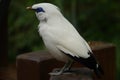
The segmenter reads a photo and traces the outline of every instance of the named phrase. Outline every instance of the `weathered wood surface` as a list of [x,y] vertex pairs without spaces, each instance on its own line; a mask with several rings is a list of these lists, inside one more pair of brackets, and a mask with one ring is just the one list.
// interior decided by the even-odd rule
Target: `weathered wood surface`
[[[48,73],[52,71],[52,70],[56,68],[60,68],[63,67],[64,63],[61,62],[56,60],[46,51],[39,51],[37,52],[33,52],[20,55],[17,58],[17,77],[18,79],[16,80],[49,80],[50,77]],[[115,72],[116,68],[115,59],[115,46],[111,44],[98,42],[90,42],[90,44],[95,55],[99,61],[102,66],[105,73],[103,77],[100,79],[98,79],[97,77],[93,77],[96,79],[94,80],[115,80]],[[78,68],[80,68],[84,66],[79,63],[75,63],[73,66],[73,67]]]
[[[90,69],[86,68],[74,68],[73,70],[72,68],[70,72],[66,72],[60,75],[56,75],[55,77],[55,75],[51,75],[50,80],[94,80],[93,77],[93,73]],[[53,72],[55,72],[60,69],[54,69]]]

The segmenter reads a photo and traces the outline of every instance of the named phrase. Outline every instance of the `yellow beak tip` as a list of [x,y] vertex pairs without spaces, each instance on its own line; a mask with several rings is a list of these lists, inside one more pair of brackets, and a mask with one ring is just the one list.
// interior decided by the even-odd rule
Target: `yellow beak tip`
[[32,10],[32,7],[26,7],[27,10]]

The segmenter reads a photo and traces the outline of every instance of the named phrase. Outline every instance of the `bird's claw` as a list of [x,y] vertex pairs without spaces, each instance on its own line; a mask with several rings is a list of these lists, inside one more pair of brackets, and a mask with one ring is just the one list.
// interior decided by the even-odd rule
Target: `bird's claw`
[[50,72],[49,74],[53,76],[61,75],[63,73],[61,72]]
[[56,76],[64,74],[71,74],[71,73],[67,68],[65,71],[61,71],[57,70],[53,72],[48,73],[53,76]]

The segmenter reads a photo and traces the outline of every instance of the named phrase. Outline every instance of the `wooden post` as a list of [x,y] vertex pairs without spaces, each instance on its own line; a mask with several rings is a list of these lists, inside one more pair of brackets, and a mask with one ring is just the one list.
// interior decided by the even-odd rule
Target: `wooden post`
[[[60,68],[63,67],[64,63],[61,62],[56,60],[46,51],[40,51],[38,52],[33,52],[20,55],[17,58],[17,77],[18,79],[16,80],[48,80],[50,79],[50,75],[47,74],[52,71],[52,70],[56,68]],[[95,80],[115,80],[115,73],[116,69],[115,58],[115,46],[111,44],[104,43],[98,42],[90,42],[90,44],[95,55],[102,66],[105,73],[103,77],[101,79],[97,79],[99,78],[95,77]],[[81,68],[82,65],[82,67],[84,66],[79,63],[75,63],[73,66],[73,68]]]

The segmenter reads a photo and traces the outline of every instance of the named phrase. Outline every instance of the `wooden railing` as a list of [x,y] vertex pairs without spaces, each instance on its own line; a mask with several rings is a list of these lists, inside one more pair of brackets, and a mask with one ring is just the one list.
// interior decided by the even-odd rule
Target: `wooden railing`
[[[53,58],[48,52],[49,51],[40,51],[36,52],[32,52],[23,54],[18,56],[17,59],[17,77],[18,79],[16,80],[49,80],[50,78],[51,77],[47,74],[50,72],[54,69],[56,68],[60,68],[65,64],[63,63],[58,61]],[[89,43],[95,55],[99,61],[103,68],[104,72],[105,73],[101,79],[99,79],[96,77],[94,77],[94,80],[115,80],[116,67],[115,60],[115,46],[111,44],[107,43],[97,42],[91,42]],[[78,63],[75,63],[73,67],[80,68],[81,66],[84,67]]]

